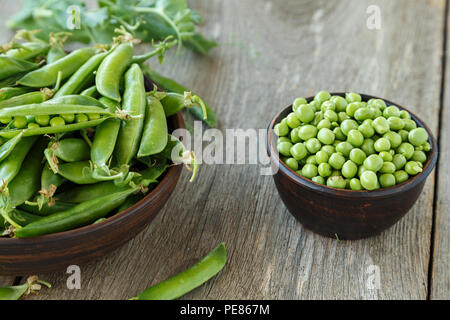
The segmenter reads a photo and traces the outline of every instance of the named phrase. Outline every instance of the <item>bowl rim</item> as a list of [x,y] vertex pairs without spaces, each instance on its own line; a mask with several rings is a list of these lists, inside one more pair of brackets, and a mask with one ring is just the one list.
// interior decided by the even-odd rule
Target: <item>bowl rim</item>
[[[364,102],[373,99],[382,99],[388,106],[392,105],[396,106],[402,110],[408,111],[413,119],[418,125],[426,130],[429,136],[429,142],[432,146],[432,150],[429,152],[427,163],[425,164],[423,172],[415,176],[400,184],[390,187],[372,191],[365,190],[359,191],[344,189],[338,189],[319,184],[311,180],[301,176],[287,166],[280,158],[278,153],[273,145],[275,134],[273,130],[274,127],[285,113],[292,109],[292,104],[280,111],[271,121],[267,130],[266,143],[267,152],[274,166],[278,166],[280,171],[290,180],[296,184],[310,189],[319,193],[325,193],[331,195],[337,195],[350,198],[379,198],[392,196],[394,194],[406,191],[411,189],[425,180],[430,175],[436,164],[438,156],[438,147],[437,142],[432,132],[426,124],[417,116],[412,112],[403,106],[386,99],[366,94],[360,94]],[[332,92],[331,95],[345,97],[346,92]],[[305,98],[308,102],[312,101],[314,97]]]
[[[136,214],[149,202],[153,201],[160,192],[160,190],[166,187],[166,184],[176,177],[182,169],[180,165],[170,166],[157,186],[149,193],[138,202],[129,208],[110,217],[103,221],[96,224],[91,224],[78,228],[57,233],[21,239],[17,238],[4,238],[0,237],[0,246],[5,245],[19,245],[27,242],[34,245],[40,243],[46,243],[62,239],[66,240],[76,238],[84,234],[102,230],[112,226],[124,219]],[[180,128],[185,129],[185,123],[180,111],[178,113],[168,118],[174,129]]]

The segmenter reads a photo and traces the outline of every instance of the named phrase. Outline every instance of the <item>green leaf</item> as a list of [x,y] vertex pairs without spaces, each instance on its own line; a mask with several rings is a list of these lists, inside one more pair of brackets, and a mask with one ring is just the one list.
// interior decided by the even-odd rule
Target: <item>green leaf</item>
[[202,54],[208,54],[211,49],[217,46],[217,43],[213,41],[209,40],[205,38],[200,34],[198,33],[192,36],[184,37],[183,38],[183,42],[186,47],[194,51],[195,52]]

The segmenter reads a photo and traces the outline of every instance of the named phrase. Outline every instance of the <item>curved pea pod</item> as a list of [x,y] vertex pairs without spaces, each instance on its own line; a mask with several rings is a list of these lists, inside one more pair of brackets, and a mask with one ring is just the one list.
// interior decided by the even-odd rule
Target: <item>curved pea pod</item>
[[141,187],[134,187],[124,191],[97,198],[93,200],[87,201],[77,205],[71,209],[48,216],[15,231],[15,237],[20,238],[24,238],[66,231],[93,223],[99,219],[104,217],[123,203],[129,195],[139,191]]
[[[111,118],[107,120],[97,127],[94,139],[90,153],[91,160],[94,162],[95,170],[100,171],[98,174],[102,174],[110,175],[109,170],[107,164],[111,157],[115,148],[116,143],[121,124],[120,120]],[[119,107],[118,103],[107,98],[101,98],[101,102],[107,105],[110,112],[115,112]]]
[[13,151],[15,147],[21,140],[23,136],[24,132],[22,130],[19,134],[14,137],[10,139],[6,142],[0,147],[0,162],[2,161],[9,156],[9,154]]
[[47,138],[40,138],[33,146],[20,167],[20,174],[16,175],[14,179],[7,185],[9,195],[7,200],[12,207],[18,206],[24,203],[34,195],[39,190],[40,186],[41,174],[43,165],[41,160],[43,155],[43,152],[47,143]]
[[[0,82],[0,87],[14,86],[17,85],[17,81],[27,74],[27,72],[21,72],[16,74],[15,74],[4,79],[1,79]],[[29,88],[33,90],[35,88]]]
[[138,150],[144,123],[146,103],[147,105],[143,74],[138,64],[133,64],[125,75],[125,89],[123,105],[123,110],[127,112],[132,116],[140,116],[139,118],[135,118],[125,122],[122,122],[118,137],[116,144],[115,153],[116,160],[119,165],[128,165],[131,160],[136,156]]
[[77,184],[93,184],[98,182],[98,180],[93,178],[91,165],[89,161],[81,161],[77,162],[73,162],[61,164],[57,166],[57,173],[69,181],[73,182]]
[[58,187],[62,185],[66,181],[61,175],[55,174],[49,166],[45,165],[42,171],[41,178],[41,188],[39,191],[39,195],[36,201],[37,206],[41,209],[45,205],[53,206],[55,204],[55,200],[53,197],[56,192]]
[[27,203],[20,206],[18,208],[24,211],[31,213],[35,215],[43,216],[47,216],[55,213],[68,210],[74,207],[74,204],[70,203],[66,203],[61,201],[56,200],[54,204],[50,205],[47,203],[42,206],[42,208],[34,204],[27,204]]
[[96,86],[95,85],[88,88],[87,88],[80,93],[80,95],[84,96],[95,97],[98,93]]
[[0,163],[0,180],[3,186],[3,187],[13,180],[19,172],[23,162],[28,153],[37,139],[37,137],[26,137],[21,140],[15,147],[8,157]]
[[53,99],[46,101],[46,104],[71,104],[75,105],[96,106],[105,109],[106,107],[105,105],[98,100],[90,96],[80,95],[67,95],[63,96],[55,97]]
[[206,282],[220,272],[224,267],[227,261],[227,251],[224,243],[221,244],[193,266],[182,272],[166,280],[147,289],[132,300],[171,300],[176,299],[182,296]]
[[197,96],[189,92],[185,92],[183,95],[176,93],[168,93],[161,101],[162,105],[163,105],[166,116],[169,117],[177,113],[185,108],[191,108],[195,105],[199,105],[202,109],[204,117],[203,119],[206,119],[207,115],[206,107],[203,101]]
[[45,115],[78,114],[76,113],[93,114],[104,114],[114,116],[114,114],[112,114],[107,110],[101,107],[95,106],[78,105],[70,104],[49,103],[45,103],[37,104],[31,104],[19,106],[0,109],[0,117],[5,117],[26,116],[33,115],[31,116]]
[[61,72],[61,79],[63,80],[72,75],[77,70],[91,57],[97,52],[94,48],[82,48],[74,51],[68,55],[52,63],[48,64],[37,70],[30,72],[18,81],[19,84],[31,87],[47,87],[56,84],[58,77],[58,73]]
[[151,96],[147,98],[147,105],[145,115],[144,129],[140,144],[139,150],[137,156],[142,157],[153,155],[163,151],[167,144],[168,140],[168,129],[166,117],[163,106],[159,100]]
[[[145,74],[153,81],[165,90],[176,93],[180,94],[184,94],[184,92],[189,92],[190,90],[173,80],[165,77],[160,74],[152,69],[147,65],[143,64],[142,67]],[[204,112],[200,106],[195,105],[191,108],[188,108],[188,111],[198,118],[204,121],[208,126],[212,127],[216,127],[216,115],[213,109],[209,105],[205,103],[205,105],[207,116],[204,120]]]
[[32,88],[24,87],[6,87],[1,89],[0,90],[0,101],[8,100],[9,99],[18,96],[22,95],[29,92],[33,90]]
[[39,66],[39,64],[33,63],[25,60],[12,58],[7,56],[0,56],[0,80],[5,79],[11,77],[20,73],[27,72],[37,69]]
[[96,86],[98,91],[101,95],[109,98],[117,102],[121,102],[121,98],[119,90],[121,77],[131,62],[134,50],[132,43],[124,43],[119,45],[103,60],[98,69],[96,76]]
[[61,45],[52,45],[48,51],[46,59],[48,65],[58,61],[67,56],[67,54],[64,49]]
[[32,104],[36,104],[44,102],[51,98],[52,94],[53,94],[51,90],[40,90],[42,91],[38,91],[26,93],[22,95],[16,96],[6,100],[4,100],[0,102],[0,109],[3,108],[13,107],[18,106]]
[[51,148],[55,156],[64,161],[69,162],[76,162],[80,161],[89,160],[90,156],[90,148],[88,144],[82,139],[74,138],[68,138],[55,142]]
[[93,80],[95,76],[95,72],[100,64],[109,52],[104,53],[100,53],[93,56],[77,70],[63,86],[59,89],[55,95],[57,97],[79,93],[84,86]]
[[15,221],[18,225],[22,226],[22,227],[34,222],[37,221],[43,217],[36,215],[35,215],[22,210],[17,209],[13,209],[9,214],[10,218]]
[[20,299],[23,295],[27,295],[31,293],[35,293],[41,289],[41,283],[49,288],[52,286],[49,283],[41,280],[39,280],[37,276],[30,276],[24,284],[21,285],[11,286],[0,288],[0,300],[16,300]]
[[45,42],[41,41],[34,41],[30,42],[27,42],[20,45],[20,48],[8,50],[5,54],[10,57],[15,58],[26,60],[34,58],[40,55],[45,53],[49,48],[49,44]]
[[0,137],[11,139],[19,134],[23,131],[24,137],[28,137],[33,136],[50,134],[65,133],[77,131],[87,128],[96,127],[104,121],[110,118],[112,116],[107,116],[96,120],[92,120],[83,122],[70,124],[62,126],[57,126],[51,127],[53,126],[35,128],[31,128],[23,130],[21,129],[12,129],[0,130]]

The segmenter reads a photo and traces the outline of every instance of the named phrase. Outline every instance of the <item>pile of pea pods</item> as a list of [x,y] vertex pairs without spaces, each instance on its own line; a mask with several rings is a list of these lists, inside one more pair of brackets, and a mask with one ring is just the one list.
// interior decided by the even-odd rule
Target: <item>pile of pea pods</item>
[[134,55],[134,41],[128,37],[118,37],[111,46],[81,48],[68,53],[64,51],[61,40],[66,35],[52,35],[55,40],[48,43],[38,39],[32,33],[20,32],[21,40],[4,46],[0,59],[0,236],[23,238],[61,232],[99,222],[130,207],[145,196],[174,162],[186,164],[195,177],[198,167],[193,153],[185,149],[182,143],[170,134],[167,119],[185,107],[194,105],[203,110],[206,118],[206,109],[200,98],[189,93],[146,92],[141,65],[149,58],[159,55],[174,43],[165,42],[153,51],[141,56]]

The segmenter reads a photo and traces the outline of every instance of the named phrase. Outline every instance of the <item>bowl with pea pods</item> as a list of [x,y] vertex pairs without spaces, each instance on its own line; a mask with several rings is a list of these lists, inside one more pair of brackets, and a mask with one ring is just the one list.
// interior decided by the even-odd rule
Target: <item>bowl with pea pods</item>
[[394,225],[411,209],[420,196],[427,178],[434,169],[438,155],[438,146],[431,131],[422,120],[405,108],[388,100],[368,95],[353,93],[330,93],[322,91],[313,97],[296,99],[293,104],[289,106],[276,115],[269,125],[267,139],[267,149],[274,169],[274,182],[282,200],[291,214],[307,229],[324,236],[344,240],[357,240],[377,235]]

